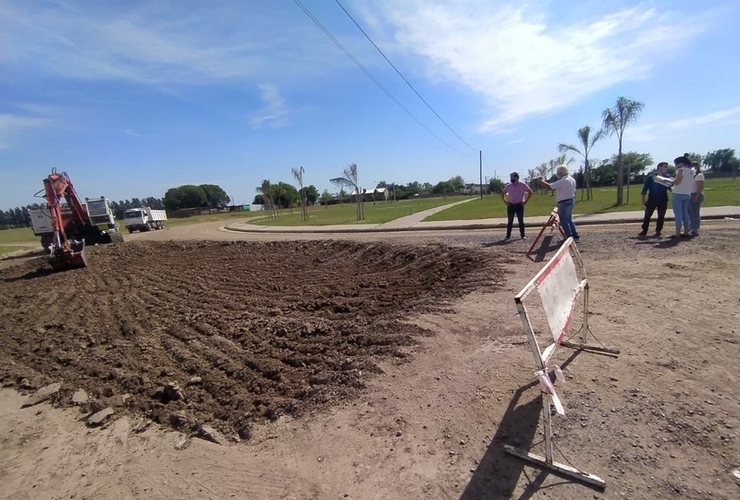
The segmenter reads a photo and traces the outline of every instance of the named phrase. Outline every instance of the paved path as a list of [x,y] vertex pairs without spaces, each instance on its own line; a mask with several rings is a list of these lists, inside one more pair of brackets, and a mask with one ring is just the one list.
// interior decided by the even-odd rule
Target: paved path
[[[326,226],[297,227],[293,226],[264,226],[242,222],[231,223],[226,226],[228,230],[248,232],[311,233],[393,232],[391,231],[433,230],[488,229],[505,227],[507,222],[506,218],[498,218],[467,220],[435,221],[425,222],[425,218],[451,207],[474,199],[466,200],[423,211],[382,224],[353,224]],[[631,211],[627,212],[582,214],[574,214],[575,225],[606,224],[619,224],[623,223],[640,224],[643,218],[643,211]],[[701,208],[702,220],[731,219],[740,219],[740,206],[724,206]],[[548,220],[549,216],[525,217],[525,226],[530,227],[540,227]],[[673,214],[670,209],[666,215],[666,221],[674,221]],[[651,225],[654,225],[655,214]]]

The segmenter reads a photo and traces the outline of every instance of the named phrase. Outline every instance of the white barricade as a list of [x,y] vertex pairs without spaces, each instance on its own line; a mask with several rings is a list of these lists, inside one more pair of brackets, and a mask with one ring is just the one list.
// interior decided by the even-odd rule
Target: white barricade
[[[585,350],[615,355],[620,352],[616,349],[586,344],[587,334],[591,333],[588,324],[588,281],[578,249],[572,238],[568,238],[552,258],[537,274],[515,297],[516,306],[524,327],[535,362],[536,370],[534,374],[539,382],[542,393],[545,442],[545,458],[505,444],[506,452],[577,479],[603,488],[606,484],[601,478],[560,463],[553,462],[552,444],[551,403],[555,406],[557,413],[562,415],[566,412],[549,374],[555,372],[557,381],[564,383],[566,379],[557,365],[551,364],[550,360],[559,345]],[[525,305],[525,300],[532,292],[537,292],[541,300],[544,313],[550,332],[549,344],[542,350]],[[565,342],[564,338],[571,325],[574,311],[580,300],[583,304],[582,343]]]

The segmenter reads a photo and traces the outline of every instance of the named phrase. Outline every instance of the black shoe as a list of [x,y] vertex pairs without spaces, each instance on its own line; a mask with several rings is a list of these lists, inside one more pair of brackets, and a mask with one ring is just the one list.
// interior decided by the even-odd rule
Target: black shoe
[[638,237],[643,237],[647,236],[647,231],[644,230],[639,233],[638,232]]
[[660,231],[656,231],[654,234],[655,237],[657,238],[661,238],[661,233]]

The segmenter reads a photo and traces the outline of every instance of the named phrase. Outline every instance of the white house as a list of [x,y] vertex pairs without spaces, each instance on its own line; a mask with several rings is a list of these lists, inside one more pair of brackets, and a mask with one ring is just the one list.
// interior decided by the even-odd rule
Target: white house
[[[364,189],[362,190],[363,194],[363,199],[366,201],[372,201],[380,199],[387,201],[389,196],[389,190],[385,187],[376,187],[378,188],[368,190]],[[357,191],[355,190],[349,195],[354,199],[357,195]]]

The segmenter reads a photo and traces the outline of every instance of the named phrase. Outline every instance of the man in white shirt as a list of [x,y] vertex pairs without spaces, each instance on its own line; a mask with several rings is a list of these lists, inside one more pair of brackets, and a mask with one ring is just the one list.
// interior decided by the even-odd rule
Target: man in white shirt
[[555,195],[560,223],[567,237],[572,237],[576,242],[580,238],[572,218],[573,210],[575,205],[576,185],[575,179],[570,175],[566,165],[561,165],[557,167],[556,172],[558,179],[551,184],[545,181],[543,177],[537,178],[546,189],[555,191]]

